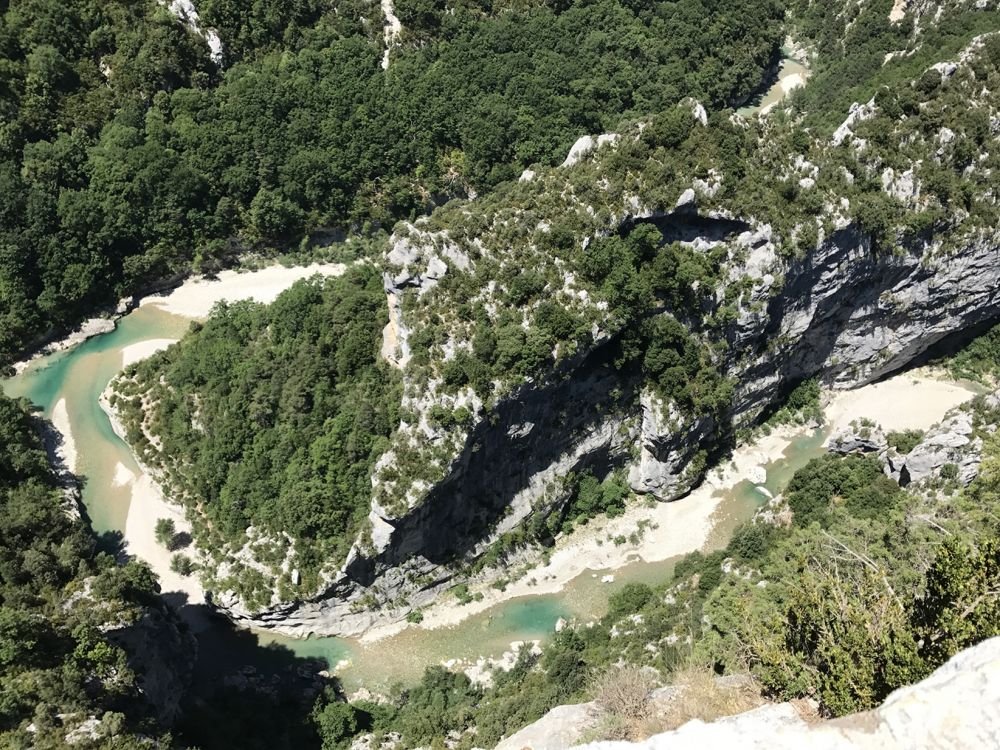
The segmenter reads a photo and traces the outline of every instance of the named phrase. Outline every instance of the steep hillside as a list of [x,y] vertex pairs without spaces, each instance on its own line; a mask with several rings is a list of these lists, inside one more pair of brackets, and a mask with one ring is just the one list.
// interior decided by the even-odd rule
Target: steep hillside
[[[641,741],[695,719],[706,721],[778,701],[786,705],[747,716],[762,737],[802,728],[798,716],[814,721],[874,709],[897,689],[925,678],[959,651],[1000,633],[1000,563],[995,506],[1000,488],[1000,397],[995,393],[961,406],[925,434],[885,433],[872,422],[860,422],[831,437],[829,452],[796,472],[783,495],[774,498],[720,550],[686,555],[660,585],[629,583],[615,591],[601,620],[565,623],[538,654],[526,648],[514,664],[495,669],[485,687],[476,673],[429,668],[420,683],[380,705],[356,701],[361,738],[397,733],[396,747],[417,747],[447,737],[454,748],[493,747],[503,750],[558,750],[596,739]],[[997,678],[989,666],[979,673],[955,676],[972,684]],[[963,736],[942,725],[941,739]],[[992,357],[994,378],[1000,372],[1000,358]],[[942,712],[955,709],[942,701]]]
[[228,0],[119,2],[24,0],[0,8],[0,247],[26,250],[0,257],[0,363],[4,363],[116,299],[197,271],[211,271],[241,254],[289,249],[321,257],[329,240],[350,230],[366,236],[455,196],[483,193],[535,161],[550,163],[583,131],[614,127],[621,118],[649,115],[693,94],[718,107],[745,100],[777,56],[784,6],[777,0],[685,0],[638,5],[613,0],[492,6],[488,3],[401,3],[398,10],[405,25],[387,70],[383,68],[382,8],[372,1],[257,0],[250,9]]
[[180,703],[189,684],[196,643],[174,613],[156,597],[156,581],[147,567],[134,562],[120,567],[109,554],[97,551],[94,538],[76,513],[67,513],[66,502],[75,503],[72,488],[62,488],[48,464],[39,431],[42,426],[24,410],[24,405],[0,396],[0,665],[0,743],[5,747],[61,747],[72,744],[96,748],[169,748],[168,730],[180,714]]
[[[870,101],[852,106],[832,135],[795,115],[795,106],[762,119],[707,112],[693,100],[599,139],[581,139],[562,167],[533,169],[481,200],[453,202],[422,221],[398,226],[382,261],[389,311],[382,347],[384,357],[402,371],[403,393],[398,426],[374,466],[369,519],[356,535],[347,527],[341,553],[324,559],[308,533],[280,541],[280,528],[261,513],[253,517],[253,545],[235,538],[222,553],[240,564],[223,564],[210,579],[219,601],[234,617],[295,632],[351,633],[421,605],[484,552],[544,540],[557,531],[575,484],[564,477],[625,471],[632,490],[668,501],[698,483],[711,456],[719,454],[807,377],[842,387],[870,382],[911,362],[943,339],[997,319],[998,303],[996,160],[1000,39],[974,31],[998,26],[994,10],[952,9],[966,38],[953,56],[916,71],[890,58],[875,78],[885,82]],[[178,409],[175,402],[205,397],[195,380],[180,378],[162,408]],[[927,57],[926,34],[913,41],[914,57]],[[292,571],[310,583],[289,595]],[[161,356],[140,377],[148,383],[165,360]],[[183,449],[169,458],[182,471],[188,459]]]

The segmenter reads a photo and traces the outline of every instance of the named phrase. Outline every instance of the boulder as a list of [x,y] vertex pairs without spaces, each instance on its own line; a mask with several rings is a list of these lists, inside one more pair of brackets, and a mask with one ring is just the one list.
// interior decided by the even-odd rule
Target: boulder
[[977,476],[982,455],[982,439],[974,436],[973,417],[968,411],[960,410],[948,416],[925,436],[922,441],[907,454],[897,476],[902,485],[940,476],[942,468],[948,463],[957,466],[957,479],[966,486]]
[[830,451],[844,455],[858,453],[866,454],[872,452],[882,457],[888,450],[888,444],[886,436],[880,426],[865,420],[853,420],[848,427],[832,436],[828,442],[827,446]]

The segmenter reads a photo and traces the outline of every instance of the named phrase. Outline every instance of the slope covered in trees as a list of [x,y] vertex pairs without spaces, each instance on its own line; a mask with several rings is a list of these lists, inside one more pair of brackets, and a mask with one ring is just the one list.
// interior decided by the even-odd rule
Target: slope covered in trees
[[[277,566],[288,551],[282,534],[294,541],[295,562],[305,586],[314,586],[321,567],[342,562],[369,508],[372,466],[399,420],[399,375],[379,358],[380,333],[386,322],[381,277],[370,264],[352,268],[344,277],[300,282],[267,306],[249,302],[220,307],[204,326],[199,326],[179,344],[127,371],[111,401],[123,412],[134,445],[144,459],[163,470],[176,500],[187,500],[198,508],[196,529],[202,547],[221,554],[229,545],[242,546],[249,525],[278,540],[268,559]],[[236,568],[230,584],[253,601],[258,572]],[[283,573],[282,585],[291,585],[290,568]],[[158,436],[156,446],[146,439],[147,433]]]
[[[138,677],[119,641],[155,601],[155,579],[146,565],[133,563],[120,567],[110,555],[97,552],[94,537],[80,520],[66,513],[62,491],[47,463],[35,420],[23,406],[0,395],[0,745],[7,747],[60,747],[81,724],[93,719],[84,736],[94,736],[88,747],[116,748],[149,747],[161,731],[141,693]],[[139,731],[150,739],[138,739]]]
[[381,13],[377,4],[349,1],[334,4],[259,2],[247,13],[242,6],[216,0],[201,7],[202,24],[217,26],[226,47],[224,70],[210,62],[206,41],[157,3],[25,0],[6,5],[0,20],[0,341],[0,361],[5,361],[50,329],[68,326],[98,305],[189,268],[207,268],[239,250],[287,245],[313,230],[331,226],[369,227],[415,213],[444,198],[490,188],[535,161],[552,163],[582,134],[615,127],[622,117],[650,114],[693,94],[714,108],[739,101],[755,90],[783,34],[783,8],[779,0],[666,0],[645,6],[614,0],[508,7],[468,4],[403,3],[398,10],[409,28],[388,72],[381,69]]
[[[877,707],[893,689],[921,680],[959,650],[1000,633],[1000,530],[994,510],[1000,491],[1000,439],[990,426],[1000,423],[1000,410],[980,400],[972,407],[985,447],[981,474],[967,489],[943,474],[906,491],[886,476],[875,456],[826,454],[794,474],[784,498],[794,514],[788,526],[759,519],[738,529],[727,547],[707,554],[696,552],[678,562],[671,577],[660,585],[628,584],[611,596],[607,614],[599,623],[571,626],[557,634],[538,657],[525,651],[512,671],[498,675],[492,688],[473,685],[466,676],[430,667],[418,687],[398,690],[389,704],[355,703],[354,731],[400,732],[403,747],[417,747],[459,736],[458,748],[491,746],[560,704],[588,701],[600,676],[628,665],[654,669],[658,681],[669,685],[678,671],[695,665],[718,674],[752,674],[767,697],[778,701],[809,697],[819,701],[823,715],[838,716]],[[628,739],[629,723],[605,723],[607,739]],[[320,728],[330,747],[340,747],[350,733]]]

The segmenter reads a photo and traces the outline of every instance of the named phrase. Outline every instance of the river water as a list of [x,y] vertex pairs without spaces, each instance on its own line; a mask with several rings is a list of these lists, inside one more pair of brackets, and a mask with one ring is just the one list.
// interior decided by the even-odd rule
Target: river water
[[774,84],[758,98],[754,98],[750,104],[737,110],[739,114],[747,117],[759,113],[766,113],[795,88],[804,84],[810,73],[809,69],[801,63],[790,57],[788,50],[783,50],[785,56],[779,64],[778,77]]
[[[293,639],[266,633],[254,633],[258,649],[288,649],[297,656],[321,659],[337,671],[348,690],[364,685],[372,689],[418,678],[425,666],[453,659],[473,661],[480,656],[500,657],[514,641],[543,640],[553,633],[557,619],[587,621],[603,616],[609,594],[629,582],[659,583],[669,575],[675,561],[648,563],[638,560],[613,571],[591,571],[575,578],[559,593],[507,600],[452,627],[433,630],[411,628],[372,644],[344,638]],[[1,384],[8,395],[27,397],[49,418],[57,404],[64,399],[71,436],[77,451],[76,471],[84,480],[83,499],[94,529],[100,533],[124,530],[131,494],[114,482],[119,463],[137,475],[140,471],[127,445],[115,435],[108,420],[97,400],[111,378],[122,369],[124,347],[147,340],[181,337],[192,321],[148,305],[124,317],[113,332],[92,338],[71,350],[37,360],[23,372]],[[722,495],[708,548],[725,545],[734,527],[753,514],[767,498],[747,481]],[[768,466],[766,489],[779,492],[795,470],[822,451],[823,434],[819,432],[791,442],[784,459]],[[224,661],[229,669],[240,666],[240,660],[255,664],[254,649],[236,649],[228,660],[220,655],[226,650],[227,628],[201,627],[202,648],[216,666]],[[603,575],[614,572],[614,583],[602,583]],[[248,634],[235,635],[245,644]]]

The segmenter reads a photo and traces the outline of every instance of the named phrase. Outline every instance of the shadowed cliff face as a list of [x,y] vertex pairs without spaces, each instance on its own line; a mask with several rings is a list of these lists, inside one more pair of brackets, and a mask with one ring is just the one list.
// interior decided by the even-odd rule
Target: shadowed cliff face
[[737,422],[743,422],[774,406],[779,393],[803,379],[817,376],[833,387],[852,387],[871,382],[909,365],[943,339],[1000,319],[1000,236],[983,237],[954,252],[937,256],[928,251],[891,255],[875,254],[865,236],[850,226],[833,234],[814,254],[787,267],[782,292],[768,300],[766,314],[742,317],[726,336],[732,347],[732,370],[741,383],[733,409]]
[[808,257],[788,263],[780,258],[767,226],[751,231],[743,221],[696,216],[686,210],[650,218],[667,238],[682,235],[696,246],[726,243],[736,261],[727,270],[729,279],[753,279],[753,288],[742,296],[737,320],[713,335],[724,337],[730,347],[719,368],[738,382],[731,411],[721,424],[697,416],[677,419],[640,386],[637,376],[624,374],[607,364],[613,342],[605,342],[547,381],[529,383],[503,400],[472,429],[447,474],[420,503],[399,517],[374,512],[384,529],[374,553],[357,549],[332,586],[308,602],[292,602],[259,614],[229,610],[252,623],[294,632],[357,633],[386,616],[349,606],[368,592],[386,603],[406,599],[413,608],[429,603],[453,575],[448,563],[472,561],[501,534],[559,506],[570,495],[561,478],[588,468],[598,475],[628,463],[636,441],[641,449],[629,475],[633,488],[667,501],[685,495],[702,477],[688,468],[698,450],[717,451],[732,427],[748,426],[779,406],[784,394],[804,378],[816,377],[837,388],[868,383],[906,366],[943,338],[1000,317],[1000,268],[997,236],[983,237],[946,257],[935,257],[929,248],[899,255],[876,254],[865,235],[851,224],[831,235]]
[[628,441],[620,432],[625,421],[636,414],[636,378],[622,373],[606,362],[609,346],[605,344],[563,380],[524,390],[518,395],[502,402],[489,417],[474,427],[457,462],[446,479],[434,487],[420,506],[390,523],[394,526],[393,545],[378,557],[378,567],[394,565],[416,554],[437,565],[472,555],[487,536],[511,529],[529,512],[544,511],[565,499],[569,490],[557,481],[568,474],[589,470],[599,477],[624,464],[628,457]]
[[[670,213],[635,219],[634,224],[650,224],[657,227],[667,244],[675,242],[690,243],[710,243],[723,242],[731,239],[736,235],[750,230],[750,226],[747,222],[721,217],[704,216],[699,214],[693,205],[683,206]],[[625,228],[630,230],[633,222],[626,222]]]

